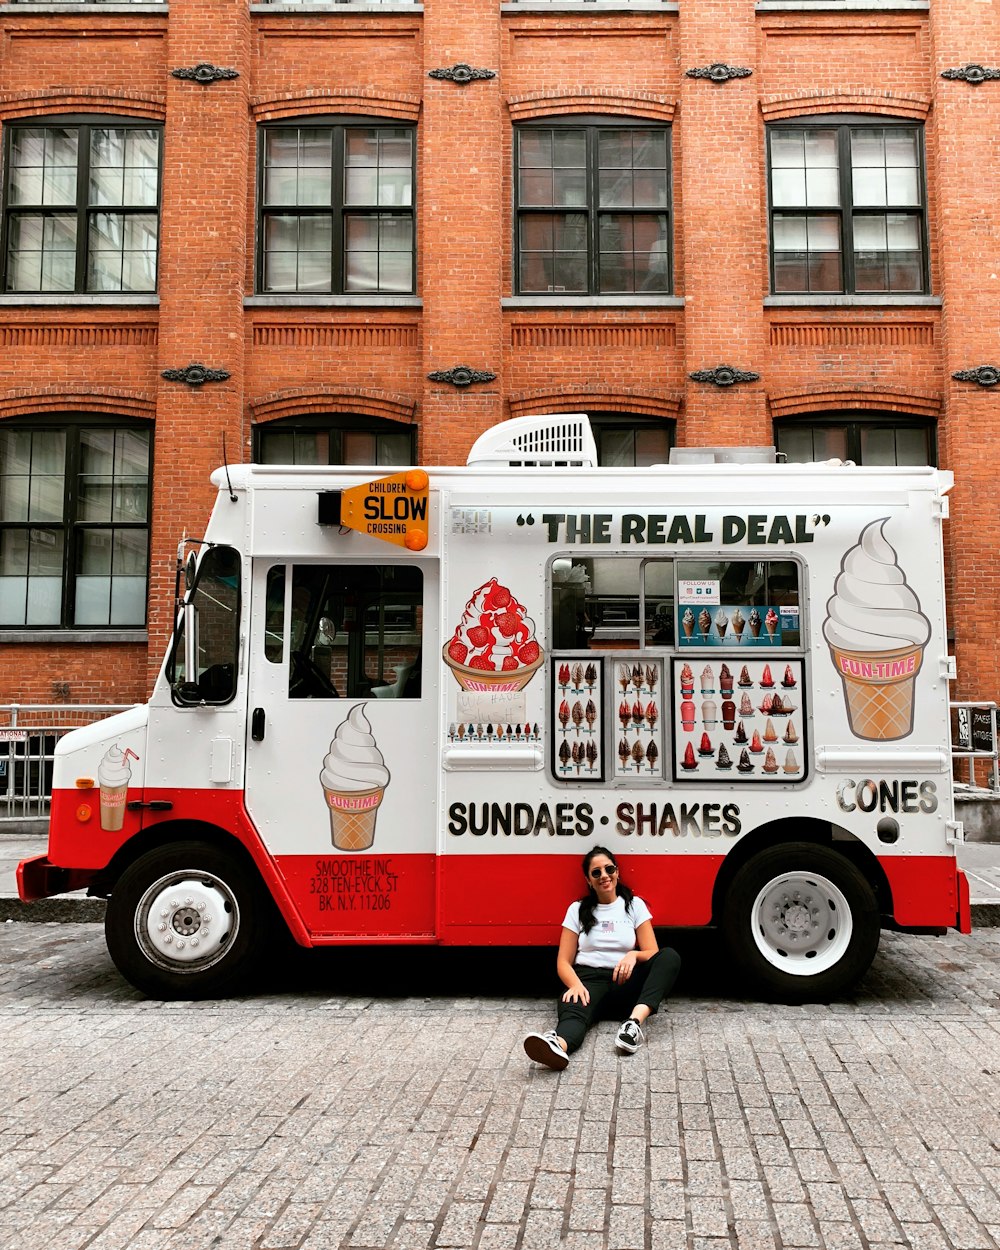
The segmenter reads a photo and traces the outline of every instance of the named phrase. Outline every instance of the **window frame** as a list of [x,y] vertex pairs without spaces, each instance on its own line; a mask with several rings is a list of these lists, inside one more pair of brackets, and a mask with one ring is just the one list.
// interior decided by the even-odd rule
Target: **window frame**
[[[513,251],[512,290],[516,297],[546,299],[556,297],[570,301],[592,298],[634,298],[639,295],[666,298],[673,297],[675,277],[674,244],[672,124],[636,117],[596,114],[566,114],[532,119],[514,124],[512,141]],[[598,150],[597,133],[602,130],[647,130],[664,132],[666,139],[666,178],[667,204],[661,208],[642,207],[601,209],[598,203]],[[667,222],[667,280],[665,290],[656,292],[601,292],[600,287],[600,250],[599,225],[601,214],[665,215]],[[520,225],[524,216],[561,213],[583,213],[587,219],[587,291],[523,291],[520,283],[521,261]],[[586,202],[585,207],[520,205],[520,149],[521,135],[528,132],[552,129],[585,130],[587,151]]]
[[[907,118],[852,113],[796,116],[768,123],[765,127],[765,154],[767,181],[769,294],[779,297],[814,297],[821,299],[839,295],[859,298],[926,296],[931,294],[928,218],[926,131],[924,122]],[[850,137],[851,129],[877,129],[912,130],[916,134],[918,206],[888,205],[884,209],[886,214],[896,212],[916,219],[921,253],[920,264],[921,285],[919,291],[857,290],[854,239],[854,216],[881,210],[881,206],[854,206]],[[841,282],[839,291],[778,290],[775,283],[774,220],[776,213],[803,218],[820,213],[837,215],[840,223],[840,260]],[[773,195],[772,136],[779,130],[815,130],[834,131],[837,137],[839,204],[835,206],[774,206]]]
[[[297,433],[302,432],[325,432],[329,437],[329,465],[342,465],[346,463],[342,457],[343,433],[353,431],[372,434],[376,439],[382,434],[408,435],[410,442],[410,458],[403,462],[378,466],[388,469],[413,466],[416,462],[417,425],[392,421],[388,419],[337,413],[284,418],[255,424],[252,428],[252,462],[256,464],[281,463],[261,459],[261,450],[267,432]],[[376,460],[364,463],[378,464]]]
[[[115,631],[145,629],[148,622],[152,527],[155,429],[152,423],[113,417],[90,418],[79,414],[47,414],[44,420],[28,421],[13,419],[0,423],[0,431],[11,430],[29,432],[63,432],[66,436],[63,491],[63,519],[59,522],[33,521],[0,521],[0,530],[60,529],[64,536],[60,600],[60,621],[39,624],[21,623],[0,624],[0,643],[7,631]],[[145,608],[141,621],[126,624],[110,622],[106,624],[75,623],[74,616],[77,601],[78,557],[82,534],[89,529],[119,529],[144,530],[146,535]],[[96,430],[148,431],[147,514],[144,522],[104,521],[81,521],[77,519],[81,459],[80,438],[82,433]]]
[[667,441],[667,451],[662,460],[653,463],[668,463],[670,452],[676,444],[676,420],[669,418],[664,418],[624,411],[600,410],[590,410],[588,414],[598,451],[598,465],[602,467],[633,467],[640,468],[649,466],[636,464],[634,459],[630,466],[609,465],[601,458],[602,440],[605,432],[623,431],[628,430],[633,434],[633,445],[636,432],[648,430],[661,430],[665,433]]
[[[325,115],[285,118],[258,123],[257,130],[254,288],[256,295],[271,297],[355,297],[367,299],[381,296],[387,299],[415,296],[418,288],[417,259],[417,126],[415,122],[365,115]],[[373,206],[352,205],[344,208],[344,140],[347,129],[405,129],[411,136],[411,203],[406,206],[377,205]],[[372,290],[350,291],[345,289],[345,219],[348,213],[381,214],[403,217],[411,221],[411,288],[405,292]],[[268,131],[283,130],[331,129],[331,181],[330,206],[304,205],[267,206],[264,199],[265,145]],[[265,287],[266,246],[266,221],[268,216],[290,215],[324,217],[331,221],[330,289],[325,291],[292,289],[272,290]]]
[[[773,420],[773,428],[776,447],[780,454],[779,435],[782,430],[808,428],[845,429],[846,458],[865,468],[861,452],[863,427],[920,430],[926,437],[929,456],[928,464],[935,468],[938,462],[937,425],[935,421],[906,414],[867,412],[861,413],[849,411],[843,413],[801,414]],[[878,468],[891,466],[869,465]]]
[[[48,114],[14,119],[4,126],[2,157],[3,165],[0,192],[2,207],[0,214],[0,294],[6,297],[22,295],[60,297],[70,300],[81,295],[117,296],[154,295],[158,292],[162,218],[164,124],[157,119],[100,114]],[[157,188],[155,206],[91,205],[89,201],[90,133],[100,129],[148,130],[155,132],[157,139]],[[94,215],[116,211],[128,215],[155,213],[157,224],[155,282],[150,290],[112,289],[90,289],[87,284],[90,255],[90,221]],[[53,128],[76,129],[78,133],[76,193],[75,205],[12,205],[10,196],[11,152],[15,134],[24,130]],[[10,228],[12,217],[30,214],[42,218],[57,215],[67,215],[67,209],[75,214],[77,225],[75,270],[73,290],[51,289],[26,290],[8,287]]]

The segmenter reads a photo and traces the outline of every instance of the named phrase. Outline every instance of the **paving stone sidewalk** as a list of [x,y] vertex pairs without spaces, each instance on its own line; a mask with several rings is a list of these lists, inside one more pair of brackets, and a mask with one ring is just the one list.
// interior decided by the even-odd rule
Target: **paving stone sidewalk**
[[709,934],[687,935],[679,993],[648,1029],[648,1045],[628,1059],[613,1054],[613,1025],[599,1025],[562,1075],[529,1065],[520,1046],[524,1031],[551,1022],[551,951],[527,958],[499,951],[475,961],[437,950],[312,953],[282,971],[282,982],[231,1002],[160,1004],[141,999],[116,976],[94,924],[0,925],[0,1068],[5,1096],[0,1114],[0,1246],[7,1250],[437,1250],[807,1250],[995,1250],[1000,1236],[1000,929],[936,938],[886,934],[873,969],[855,996],[833,1005],[792,1008],[747,1002],[726,979],[718,946]]

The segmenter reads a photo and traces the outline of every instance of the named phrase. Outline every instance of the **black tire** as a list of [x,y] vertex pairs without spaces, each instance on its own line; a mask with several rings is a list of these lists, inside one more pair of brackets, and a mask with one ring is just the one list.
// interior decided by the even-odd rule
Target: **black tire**
[[855,985],[869,967],[877,951],[880,934],[880,915],[873,888],[854,864],[830,847],[808,843],[789,843],[768,848],[753,857],[736,873],[722,904],[721,929],[730,956],[739,971],[765,998],[793,1003],[829,1001]]
[[256,871],[211,844],[185,840],[151,850],[131,864],[116,883],[108,900],[105,924],[107,947],[117,968],[132,985],[147,996],[163,1000],[194,999],[223,996],[241,989],[251,971],[261,963],[269,935],[275,938],[273,912]]

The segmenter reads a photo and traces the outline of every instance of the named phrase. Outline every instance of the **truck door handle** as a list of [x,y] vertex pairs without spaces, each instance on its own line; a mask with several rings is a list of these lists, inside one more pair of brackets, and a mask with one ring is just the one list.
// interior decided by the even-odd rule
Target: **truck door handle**
[[265,734],[265,710],[261,707],[257,707],[252,711],[251,734],[252,741],[258,742],[263,741]]

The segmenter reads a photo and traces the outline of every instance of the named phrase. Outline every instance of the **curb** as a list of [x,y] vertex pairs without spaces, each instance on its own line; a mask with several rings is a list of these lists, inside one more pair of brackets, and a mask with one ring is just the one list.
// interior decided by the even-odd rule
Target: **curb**
[[56,896],[25,904],[17,896],[0,896],[0,922],[47,923],[104,923],[106,904],[105,899],[80,896]]
[[[45,923],[63,922],[70,923],[103,923],[106,909],[106,899],[67,895],[49,898],[25,904],[15,896],[0,896],[0,922]],[[983,902],[971,904],[971,912],[973,929],[988,928],[1000,928],[1000,899],[996,902]]]

